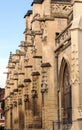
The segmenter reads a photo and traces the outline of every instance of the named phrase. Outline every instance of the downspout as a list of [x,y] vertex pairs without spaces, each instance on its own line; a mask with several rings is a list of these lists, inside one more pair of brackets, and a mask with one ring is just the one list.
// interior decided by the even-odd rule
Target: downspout
[[57,96],[57,117],[58,123],[57,121],[58,125],[58,130],[60,129],[60,116],[59,103],[59,92],[58,79],[58,55],[56,53],[55,57],[56,69],[56,84]]

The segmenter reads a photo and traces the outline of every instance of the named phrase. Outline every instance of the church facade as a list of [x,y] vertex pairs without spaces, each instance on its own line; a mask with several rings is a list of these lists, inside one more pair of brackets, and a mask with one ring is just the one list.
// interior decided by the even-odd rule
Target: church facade
[[26,26],[24,33],[24,41],[21,41],[19,45],[20,49],[17,49],[15,54],[10,53],[8,65],[8,70],[5,91],[5,129],[8,130],[37,130],[35,129],[42,130],[82,130],[82,69],[81,65],[82,61],[82,20],[82,0],[34,0],[32,3],[32,10],[28,10],[24,17]]

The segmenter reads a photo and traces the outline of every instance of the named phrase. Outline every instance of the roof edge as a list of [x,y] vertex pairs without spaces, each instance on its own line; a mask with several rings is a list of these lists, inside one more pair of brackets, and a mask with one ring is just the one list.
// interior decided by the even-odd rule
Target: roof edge
[[34,0],[31,5],[32,7],[33,5],[34,4],[42,4],[44,0]]
[[24,18],[26,18],[26,17],[31,15],[32,14],[32,10],[28,10],[26,14],[25,13]]

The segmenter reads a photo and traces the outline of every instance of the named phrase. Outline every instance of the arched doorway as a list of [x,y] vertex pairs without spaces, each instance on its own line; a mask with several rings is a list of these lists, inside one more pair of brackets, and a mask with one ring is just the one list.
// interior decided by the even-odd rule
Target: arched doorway
[[72,122],[72,95],[70,82],[70,78],[69,65],[65,59],[63,58],[61,63],[59,77],[59,83],[61,98],[61,119],[64,125],[64,123],[67,124],[65,123],[71,124]]

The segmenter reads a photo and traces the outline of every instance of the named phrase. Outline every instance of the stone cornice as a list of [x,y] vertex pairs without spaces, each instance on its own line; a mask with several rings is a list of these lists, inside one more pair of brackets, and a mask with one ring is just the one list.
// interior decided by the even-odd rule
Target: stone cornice
[[25,66],[25,68],[32,68],[34,66],[30,65],[26,65],[28,66]]
[[34,31],[34,35],[42,35],[42,31]]
[[13,92],[10,92],[10,95],[13,95],[14,94],[14,90]]
[[22,40],[19,46],[20,47],[27,47],[27,42],[23,41]]
[[8,68],[13,69],[16,67],[14,66],[8,66]]
[[19,88],[23,88],[25,86],[23,84],[19,84],[18,87]]
[[52,16],[46,16],[44,15],[41,19],[41,17],[36,20],[41,22],[44,21],[44,22],[47,21],[53,21],[54,19],[54,17]]
[[42,63],[41,66],[42,68],[47,67],[51,67],[51,64],[47,62],[48,63]]
[[26,35],[31,35],[32,33],[32,31],[28,29],[26,31]]
[[24,79],[24,82],[31,82],[31,79]]
[[37,35],[42,35],[42,31],[32,31],[34,30],[30,31],[27,30],[26,35],[34,36]]
[[25,75],[25,73],[21,72],[19,73],[17,74],[19,75]]
[[10,89],[10,87],[8,86],[5,87],[8,89]]
[[18,80],[18,78],[14,78],[13,80]]
[[14,75],[18,75],[18,72],[15,72]]
[[42,56],[33,56],[33,58],[40,59],[42,59]]
[[77,1],[79,0],[74,0],[73,5],[76,3],[82,3],[82,0]]
[[16,61],[12,61],[12,63],[16,63],[15,64],[20,62],[18,61],[20,60],[14,60]]
[[57,4],[56,3],[67,5],[65,4],[70,4],[71,0],[51,0],[51,3]]
[[18,92],[18,89],[14,89],[14,92]]
[[40,74],[37,70],[36,72],[32,72],[32,76],[39,76]]
[[27,46],[28,47],[33,47],[33,45],[29,43]]
[[20,56],[24,56],[25,54],[25,52],[20,50],[16,50],[16,54],[13,55]]
[[14,85],[14,83],[9,83],[9,85]]

